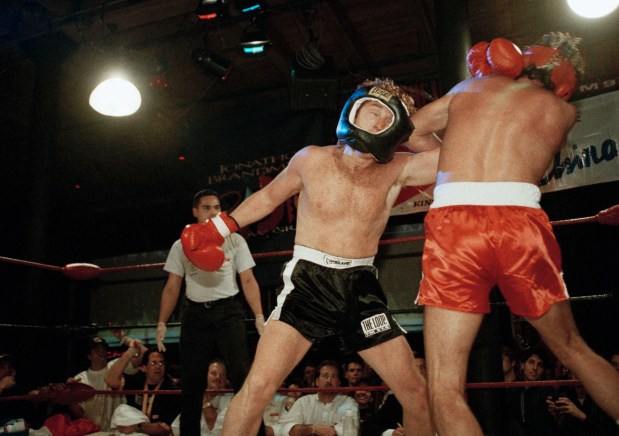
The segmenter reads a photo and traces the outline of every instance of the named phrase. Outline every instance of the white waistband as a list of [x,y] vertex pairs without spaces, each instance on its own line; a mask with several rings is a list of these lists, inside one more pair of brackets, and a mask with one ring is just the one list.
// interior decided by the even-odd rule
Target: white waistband
[[541,198],[541,192],[538,187],[530,183],[512,182],[453,182],[437,185],[434,189],[434,200],[430,208],[435,208],[447,206],[462,205],[501,206],[521,206],[533,208],[540,208],[539,202]]
[[351,259],[333,256],[311,248],[295,244],[293,256],[297,258],[306,260],[317,264],[336,269],[341,269],[365,265],[373,265],[374,257]]

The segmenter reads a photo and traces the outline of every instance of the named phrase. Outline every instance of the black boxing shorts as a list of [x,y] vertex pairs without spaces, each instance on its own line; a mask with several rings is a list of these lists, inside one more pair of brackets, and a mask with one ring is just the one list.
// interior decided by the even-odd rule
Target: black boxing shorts
[[391,315],[386,303],[386,298],[377,277],[377,271],[373,264],[373,257],[360,259],[350,259],[332,256],[311,248],[295,245],[292,259],[286,263],[282,275],[283,285],[277,299],[277,305],[269,319],[282,321],[292,326],[313,343],[317,344],[326,337],[335,335],[339,336],[346,351],[355,352],[370,348],[406,333]]

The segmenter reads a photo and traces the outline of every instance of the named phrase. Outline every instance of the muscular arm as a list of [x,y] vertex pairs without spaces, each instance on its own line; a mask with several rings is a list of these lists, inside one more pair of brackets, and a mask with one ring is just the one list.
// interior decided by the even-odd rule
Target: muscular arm
[[440,148],[436,148],[432,150],[408,156],[409,161],[405,166],[402,173],[400,181],[402,186],[413,186],[428,185],[436,182],[438,167],[438,161],[440,153]]
[[453,95],[449,94],[423,107],[412,115],[411,119],[415,128],[408,141],[407,146],[412,152],[426,151],[431,150],[440,146],[442,141],[436,136],[446,128],[448,119],[448,110],[449,104]]
[[263,314],[261,303],[260,289],[256,279],[251,268],[239,273],[241,287],[243,291],[246,300],[251,309],[255,316]]
[[257,221],[265,217],[286,200],[301,191],[302,185],[299,169],[307,155],[312,147],[307,147],[296,153],[283,171],[279,173],[277,177],[266,186],[253,194],[245,200],[230,214],[237,222],[241,228]]
[[162,292],[160,304],[160,309],[158,321],[159,322],[167,323],[176,306],[179,296],[183,278],[182,277],[172,273],[168,273],[168,278]]

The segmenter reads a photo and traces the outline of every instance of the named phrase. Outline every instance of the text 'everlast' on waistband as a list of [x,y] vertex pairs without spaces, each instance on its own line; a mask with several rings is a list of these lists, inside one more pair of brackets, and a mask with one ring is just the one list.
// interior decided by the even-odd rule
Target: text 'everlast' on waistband
[[330,255],[317,250],[299,245],[294,245],[293,257],[309,261],[317,264],[336,269],[342,269],[359,266],[373,265],[374,257],[351,259]]

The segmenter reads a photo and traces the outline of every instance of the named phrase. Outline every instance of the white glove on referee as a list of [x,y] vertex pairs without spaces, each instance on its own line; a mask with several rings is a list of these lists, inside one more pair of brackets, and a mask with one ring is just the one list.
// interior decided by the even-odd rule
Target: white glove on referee
[[263,315],[264,314],[257,314],[256,317],[255,324],[257,331],[260,336],[263,332],[265,327],[265,319]]
[[157,347],[159,352],[165,352],[166,348],[163,342],[165,338],[167,330],[166,323],[162,322],[158,322],[157,324],[156,335],[156,341]]

